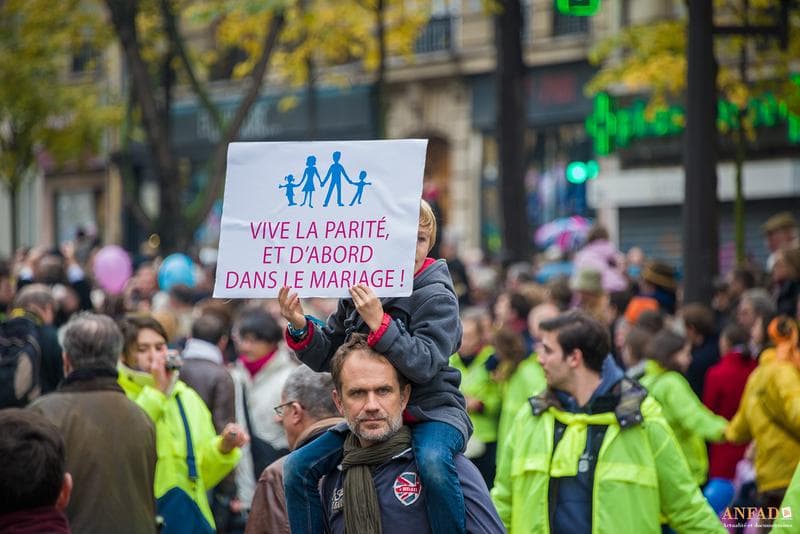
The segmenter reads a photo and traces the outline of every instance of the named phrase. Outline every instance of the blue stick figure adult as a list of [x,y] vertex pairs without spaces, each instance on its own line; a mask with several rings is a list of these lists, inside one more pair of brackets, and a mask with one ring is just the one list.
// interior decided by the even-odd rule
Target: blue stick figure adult
[[349,205],[352,206],[356,203],[361,204],[364,187],[368,185],[372,185],[372,182],[366,182],[366,178],[367,174],[365,170],[362,170],[359,175],[359,181],[355,183],[357,191]]
[[332,155],[333,162],[327,171],[326,176],[321,182],[321,187],[324,187],[329,178],[331,183],[328,190],[323,206],[327,207],[334,189],[336,189],[338,206],[344,206],[341,200],[341,181],[342,175],[351,185],[357,185],[356,183],[350,180],[344,168],[339,162],[341,155],[340,151],[335,151]]
[[293,184],[294,180],[293,175],[290,174],[285,177],[286,184],[280,185],[277,187],[281,188],[285,188],[286,190],[285,194],[288,201],[288,205],[292,206],[296,205],[294,201],[294,189],[298,187],[301,184]]
[[313,208],[312,201],[312,195],[315,190],[314,177],[315,175],[321,181],[320,186],[324,185],[322,181],[315,165],[316,164],[316,160],[315,156],[311,155],[307,157],[306,164],[306,168],[300,183],[302,183],[303,187],[302,191],[305,193],[304,198],[300,206],[304,206],[308,202],[309,207]]

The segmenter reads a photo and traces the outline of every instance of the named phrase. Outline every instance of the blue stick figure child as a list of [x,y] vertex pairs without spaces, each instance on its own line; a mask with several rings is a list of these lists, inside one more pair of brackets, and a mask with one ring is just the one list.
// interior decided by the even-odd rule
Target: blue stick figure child
[[298,187],[301,184],[293,184],[294,180],[293,175],[290,174],[285,177],[286,184],[280,185],[277,187],[281,188],[285,188],[286,190],[285,194],[288,201],[288,205],[292,206],[296,205],[294,201],[294,189]]
[[315,174],[320,181],[320,185],[323,185],[319,174],[315,166],[316,162],[316,157],[312,155],[307,157],[305,170],[301,182],[303,185],[302,191],[305,193],[304,198],[300,206],[304,206],[308,203],[309,207],[313,208],[312,201],[312,195],[315,190],[314,178]]
[[362,170],[359,175],[359,181],[355,183],[357,191],[349,205],[352,206],[356,203],[361,204],[364,187],[368,185],[372,185],[372,182],[366,182],[366,178],[367,174],[365,170]]

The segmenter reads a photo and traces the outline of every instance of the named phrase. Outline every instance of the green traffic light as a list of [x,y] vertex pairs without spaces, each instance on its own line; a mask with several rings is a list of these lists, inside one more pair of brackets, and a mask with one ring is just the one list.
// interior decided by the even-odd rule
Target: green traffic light
[[559,12],[566,15],[577,16],[591,16],[596,14],[600,8],[600,0],[557,0],[556,5]]
[[574,184],[581,184],[588,180],[595,179],[599,173],[599,166],[598,162],[594,160],[587,161],[589,162],[573,161],[568,164],[565,172],[567,181]]

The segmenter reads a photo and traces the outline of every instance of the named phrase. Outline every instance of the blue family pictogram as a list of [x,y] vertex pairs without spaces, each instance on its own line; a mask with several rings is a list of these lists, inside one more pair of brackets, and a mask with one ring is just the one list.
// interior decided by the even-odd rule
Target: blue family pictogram
[[294,189],[299,185],[293,183],[294,181],[293,175],[289,174],[285,178],[286,183],[277,187],[281,188],[285,188],[286,190],[285,194],[288,201],[288,205],[292,206],[296,205],[294,201]]
[[323,189],[328,183],[328,190],[322,207],[328,207],[332,199],[340,207],[345,207],[342,198],[342,179],[356,189],[349,206],[362,203],[364,189],[373,184],[367,180],[367,170],[361,170],[357,181],[352,180],[347,173],[343,164],[341,162],[341,151],[334,151],[332,155],[332,162],[324,178],[321,178],[316,166],[316,159],[315,155],[309,155],[306,160],[306,167],[299,182],[295,183],[293,175],[289,174],[284,179],[285,183],[277,185],[281,189],[285,189],[288,206],[298,206],[295,200],[295,189],[300,188],[304,195],[303,199],[299,206],[306,206],[313,208],[313,195],[316,190],[315,177],[319,182],[319,188]]

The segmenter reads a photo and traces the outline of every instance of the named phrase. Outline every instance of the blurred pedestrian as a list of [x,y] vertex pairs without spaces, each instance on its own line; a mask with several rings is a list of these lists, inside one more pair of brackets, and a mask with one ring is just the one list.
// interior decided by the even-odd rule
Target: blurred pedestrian
[[[719,349],[722,354],[720,362],[711,367],[706,375],[703,396],[703,403],[716,414],[731,420],[736,413],[748,378],[757,365],[747,348],[748,333],[736,324],[730,324],[723,331],[719,340]],[[709,447],[709,478],[719,477],[734,480],[737,464],[743,457],[747,446],[727,443],[712,443]]]
[[639,380],[644,375],[646,362],[647,346],[655,334],[641,325],[636,324],[630,327],[623,343],[623,348],[621,354],[625,369],[626,376],[635,380]]
[[[776,308],[774,303],[768,292],[762,288],[755,288],[742,293],[736,313],[736,322],[748,332],[752,330],[758,318],[773,317],[776,313]],[[764,324],[765,328],[768,322],[768,320]]]
[[691,346],[691,362],[685,373],[686,378],[695,394],[700,399],[703,395],[703,387],[708,369],[720,361],[719,343],[713,311],[706,305],[699,303],[690,303],[683,306],[679,311],[684,324],[686,337]]
[[14,282],[12,267],[11,262],[5,258],[0,258],[0,321],[4,320],[8,311],[9,311],[16,291],[16,286]]
[[768,332],[773,345],[762,352],[757,367],[748,378],[739,408],[725,432],[726,438],[733,443],[755,442],[755,460],[756,482],[762,506],[779,506],[800,458],[800,415],[796,401],[800,398],[800,351],[798,347],[798,325],[794,319],[782,315],[769,322]]
[[[220,434],[228,423],[236,422],[234,382],[223,360],[223,350],[228,346],[229,334],[226,322],[219,314],[208,312],[202,314],[196,319],[191,328],[191,337],[187,340],[182,353],[183,360],[180,375],[181,380],[198,393],[210,411],[216,432]],[[212,490],[211,507],[219,530],[224,532],[230,520],[230,502],[235,498],[236,490],[235,472],[231,472]]]
[[[450,357],[450,365],[461,372],[462,379],[460,387],[465,397],[467,409],[474,431],[468,442],[465,454],[476,466],[481,473],[487,486],[491,487],[494,478],[498,432],[498,424],[502,400],[501,385],[491,376],[499,362],[492,344],[483,344],[484,335],[480,312],[474,313],[467,311],[462,318],[463,333],[459,351]],[[522,337],[515,333],[509,333],[516,338],[522,345]]]
[[465,265],[458,254],[458,240],[451,234],[446,233],[442,243],[441,250],[442,257],[446,260],[453,282],[454,289],[457,296],[460,310],[469,307],[472,303],[472,298],[471,281]]
[[39,384],[42,394],[54,391],[64,377],[62,355],[57,333],[54,324],[56,303],[50,288],[43,284],[29,284],[19,290],[14,299],[11,315],[17,317],[23,317],[35,324],[36,337],[41,353],[41,360],[39,372]]
[[[289,446],[293,450],[299,448],[312,441],[337,424],[343,421],[338,412],[332,398],[333,384],[330,373],[317,373],[303,365],[292,370],[283,387],[279,404],[274,407],[275,417],[284,429]],[[273,462],[260,474],[248,517],[245,534],[290,534],[283,484],[283,467],[286,457],[284,456]]]
[[493,307],[494,317],[494,329],[506,328],[516,333],[522,337],[527,352],[533,351],[533,340],[532,335],[528,329],[527,318],[532,306],[528,298],[517,290],[504,290],[498,295]]
[[629,285],[623,273],[625,263],[624,256],[610,240],[608,230],[600,224],[595,224],[589,231],[586,244],[574,254],[574,268],[576,272],[586,269],[591,269],[601,273],[603,290],[608,293],[625,290]]
[[74,298],[74,309],[66,310],[61,307],[57,308],[54,323],[58,326],[65,323],[72,311],[92,309],[91,294],[91,286],[83,269],[75,257],[75,246],[70,242],[65,242],[59,248],[49,249],[45,247],[35,247],[30,250],[18,267],[18,276],[17,280],[18,290],[27,285],[35,282],[44,284],[56,290],[56,301],[62,293],[71,294],[70,299]]
[[773,268],[777,252],[782,249],[800,247],[800,237],[797,222],[791,212],[785,211],[773,215],[764,222],[761,227],[770,254],[766,263],[766,271],[771,272]]
[[198,393],[211,412],[215,430],[220,433],[227,424],[236,421],[234,383],[224,364],[222,350],[228,345],[229,333],[224,322],[218,315],[209,313],[198,316],[191,328],[191,337],[187,340],[182,353],[183,362],[180,371],[180,379]]
[[775,253],[775,259],[771,273],[773,298],[776,306],[777,314],[796,318],[798,314],[798,298],[800,298],[800,248],[792,248],[790,249],[781,249]]
[[724,442],[723,434],[728,421],[724,418],[716,415],[707,408],[694,393],[683,375],[691,362],[690,345],[685,338],[666,328],[654,336],[646,347],[645,373],[639,380],[653,398],[661,404],[663,416],[672,429],[683,452],[695,481],[699,486],[705,484],[708,476],[708,458],[706,442]]
[[154,486],[157,453],[154,424],[140,407],[128,399],[117,381],[117,363],[122,352],[123,338],[114,321],[106,316],[84,312],[73,316],[63,328],[62,335],[66,378],[57,391],[42,397],[30,405],[30,409],[42,414],[57,427],[64,439],[67,471],[71,473],[74,483],[72,497],[66,512],[73,530],[77,532],[154,532],[156,528]]
[[602,283],[602,277],[600,271],[590,268],[585,268],[576,272],[570,282],[570,288],[573,294],[573,298],[572,307],[582,310],[610,328],[611,320],[610,301],[607,293],[604,289]]
[[257,480],[263,470],[275,460],[289,452],[286,437],[280,422],[275,420],[273,408],[280,404],[281,392],[285,382],[291,373],[299,364],[283,342],[283,331],[273,316],[261,307],[252,307],[244,309],[234,326],[236,346],[240,355],[232,371],[236,390],[236,415],[238,423],[247,427],[252,442],[243,449],[243,456],[238,468],[236,478],[238,503],[245,517],[253,498]]
[[155,480],[155,494],[157,501],[157,512],[165,519],[164,534],[193,532],[214,532],[215,525],[208,501],[207,491],[217,485],[237,464],[241,456],[240,447],[250,439],[244,429],[237,424],[228,424],[218,436],[215,430],[210,412],[199,395],[178,378],[177,364],[172,354],[168,363],[167,334],[159,323],[148,314],[132,314],[122,319],[119,324],[124,337],[123,354],[119,366],[119,381],[126,394],[144,410],[155,424],[158,456]]
[[751,269],[745,268],[735,268],[727,274],[722,285],[722,292],[719,297],[715,302],[715,310],[718,314],[717,319],[718,327],[721,328],[731,322],[735,322],[737,308],[742,295],[747,291],[756,287],[756,278],[754,273]]
[[658,302],[660,310],[667,315],[674,315],[676,310],[677,300],[677,283],[675,269],[662,261],[652,260],[646,263],[641,273],[641,278],[639,283],[640,295],[653,298]]
[[[500,364],[494,375],[496,380],[502,384],[503,398],[498,430],[498,451],[503,450],[503,442],[510,432],[515,418],[518,412],[531,396],[542,391],[546,385],[544,374],[536,353],[537,347],[532,353],[525,353],[524,345],[516,342],[502,331],[498,331],[495,336],[499,347],[498,356],[500,360]],[[536,341],[537,345],[541,338],[539,327],[540,323],[558,315],[560,310],[553,304],[547,301],[533,308],[529,314],[528,326]]]
[[71,529],[64,511],[69,503],[73,485],[72,478],[65,468],[65,452],[64,443],[57,428],[42,415],[29,410],[11,408],[0,410],[0,507],[0,532],[12,534],[69,534]]

